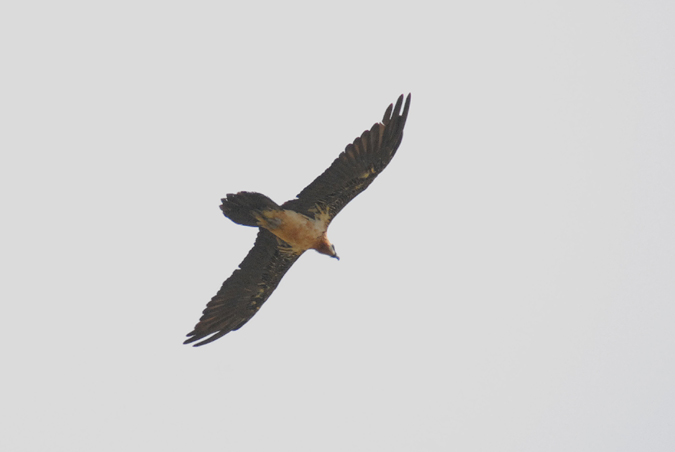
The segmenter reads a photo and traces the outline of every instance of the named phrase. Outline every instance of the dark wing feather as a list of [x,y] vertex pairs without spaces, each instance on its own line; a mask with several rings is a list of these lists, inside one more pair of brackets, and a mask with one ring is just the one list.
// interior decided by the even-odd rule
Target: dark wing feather
[[252,318],[276,288],[282,278],[301,254],[293,253],[290,246],[265,229],[261,229],[253,247],[239,267],[223,284],[221,288],[207,305],[200,320],[197,324],[184,343],[188,344],[206,338],[194,346],[203,345],[213,341],[232,331],[237,330]]
[[328,210],[330,220],[347,204],[370,185],[380,172],[389,164],[400,144],[409,109],[411,97],[409,93],[401,114],[404,96],[400,96],[395,105],[389,105],[381,123],[375,124],[371,129],[367,130],[343,151],[329,168],[298,194],[296,199],[291,200],[282,205],[283,208],[294,210],[309,216],[314,216],[317,212],[317,206],[324,211]]

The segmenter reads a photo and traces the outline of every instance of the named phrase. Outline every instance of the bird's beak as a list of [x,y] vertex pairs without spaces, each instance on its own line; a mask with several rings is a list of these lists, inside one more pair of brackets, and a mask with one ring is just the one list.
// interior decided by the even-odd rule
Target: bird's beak
[[333,256],[331,256],[337,259],[339,262],[340,259],[338,255],[337,254]]

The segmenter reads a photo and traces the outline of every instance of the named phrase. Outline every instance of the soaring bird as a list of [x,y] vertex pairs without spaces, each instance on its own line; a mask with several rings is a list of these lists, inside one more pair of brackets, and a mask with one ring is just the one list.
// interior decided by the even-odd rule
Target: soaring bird
[[242,192],[226,195],[220,207],[225,216],[237,224],[260,228],[254,246],[239,266],[207,305],[202,316],[184,343],[188,344],[201,340],[195,346],[204,345],[240,328],[254,316],[276,288],[283,276],[301,255],[308,249],[339,259],[334,247],[327,237],[327,229],[333,219],[352,199],[365,190],[392,160],[402,140],[403,131],[409,111],[411,97],[409,93],[403,106],[404,96],[400,96],[395,105],[389,105],[381,122],[374,125],[351,143],[324,172],[298,194],[296,198],[288,201],[280,206],[266,196],[255,192]]

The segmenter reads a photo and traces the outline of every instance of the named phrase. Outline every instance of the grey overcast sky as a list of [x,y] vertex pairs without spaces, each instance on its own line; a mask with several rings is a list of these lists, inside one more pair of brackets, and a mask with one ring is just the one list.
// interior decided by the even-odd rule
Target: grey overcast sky
[[[474,451],[671,451],[675,449],[675,14],[672,1],[641,1],[315,2],[134,1],[5,2],[0,8],[0,74],[1,330],[0,450],[7,451]],[[294,196],[330,164],[346,144],[381,118],[386,106],[408,91],[414,96],[402,146],[387,170],[337,217],[328,233],[342,258],[339,262],[310,251],[299,260],[258,315],[242,329],[198,350],[181,344],[208,301],[251,249],[256,230],[235,225],[220,214],[219,198],[238,190],[261,191],[280,203]]]

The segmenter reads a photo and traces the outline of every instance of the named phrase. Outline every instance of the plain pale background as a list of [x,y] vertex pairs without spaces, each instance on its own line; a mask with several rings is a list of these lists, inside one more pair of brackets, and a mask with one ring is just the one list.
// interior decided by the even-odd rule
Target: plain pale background
[[[151,2],[7,2],[0,7],[1,285],[1,451],[372,451],[675,451],[675,9],[670,1],[585,1],[379,2]],[[294,196],[330,164],[346,144],[381,118],[386,106],[408,91],[414,96],[400,152],[376,182],[341,213],[329,231],[341,261],[309,252],[291,270],[259,314],[242,329],[198,350],[181,344],[208,301],[251,248],[256,230],[234,225],[218,211],[220,197],[241,190],[261,191],[280,203]]]

